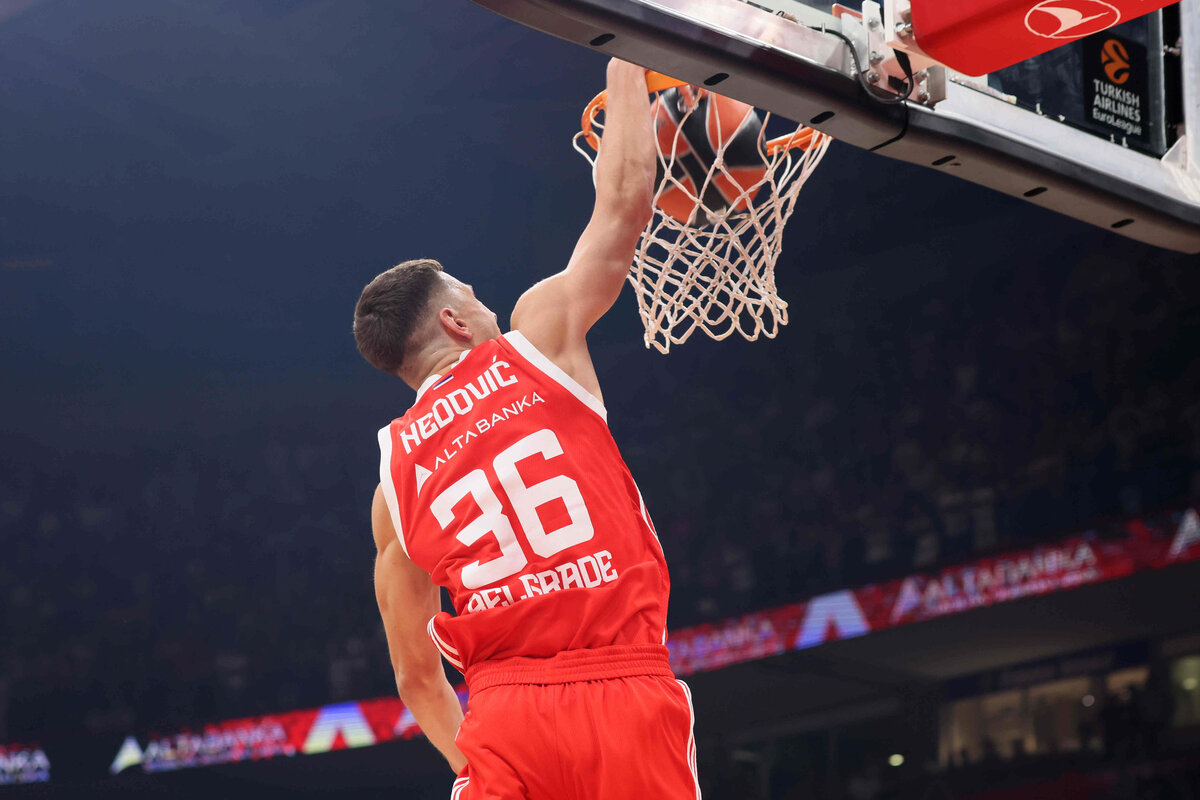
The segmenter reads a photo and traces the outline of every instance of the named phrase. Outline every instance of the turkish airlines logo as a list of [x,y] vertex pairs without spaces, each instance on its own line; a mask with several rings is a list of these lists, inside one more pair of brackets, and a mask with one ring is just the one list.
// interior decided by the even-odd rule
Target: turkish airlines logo
[[1102,0],[1042,0],[1027,11],[1024,24],[1030,32],[1041,37],[1055,39],[1075,39],[1096,33],[1114,25],[1121,20],[1121,13],[1116,7]]
[[1101,59],[1105,73],[1111,82],[1117,85],[1123,85],[1130,77],[1130,65],[1128,52],[1124,45],[1117,39],[1109,39],[1103,44]]

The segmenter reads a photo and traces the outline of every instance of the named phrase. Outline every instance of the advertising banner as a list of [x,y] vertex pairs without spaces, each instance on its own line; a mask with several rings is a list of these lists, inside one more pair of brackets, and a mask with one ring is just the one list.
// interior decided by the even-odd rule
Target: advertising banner
[[673,668],[680,676],[706,671],[915,622],[929,620],[1031,596],[1041,595],[1120,578],[1139,572],[1200,559],[1200,516],[1194,508],[1184,512],[1126,522],[1117,536],[1100,536],[1092,531],[1059,542],[879,584],[822,595],[807,601],[719,622],[673,631],[668,642]]
[[[808,600],[723,621],[672,631],[668,643],[674,670],[680,677],[806,648],[1032,596],[1047,594],[1200,559],[1200,513],[1190,510],[1125,522],[1115,534],[1088,532],[1057,542],[878,584],[824,594]],[[71,780],[102,773],[101,760],[113,776],[128,771],[156,772],[358,748],[421,735],[415,719],[397,697],[386,697],[214,723],[165,735],[127,736],[118,743],[106,736],[87,743],[76,740],[60,752],[50,743],[43,745],[0,745],[0,785],[51,781],[51,762]],[[465,710],[468,697],[464,686],[458,686],[458,698]]]
[[917,43],[925,53],[943,64],[968,75],[979,76],[1007,67],[1069,42],[1093,35],[1171,4],[1178,0],[996,0],[990,3],[938,2],[912,3],[912,29]]
[[[263,716],[225,721],[205,726],[196,731],[184,731],[165,736],[125,737],[108,770],[115,775],[132,768],[153,772],[287,756],[316,754],[336,750],[369,746],[396,739],[412,738],[421,734],[415,719],[398,698],[385,697]],[[466,687],[458,687],[458,697],[465,710],[467,698]]]
[[41,747],[30,747],[17,744],[11,745],[0,745],[0,786],[9,785],[46,782],[50,780],[51,762]]
[[1146,47],[1126,37],[1110,34],[1086,38],[1082,43],[1083,57],[1083,95],[1087,123],[1101,132],[1127,144],[1139,146],[1144,149],[1150,147],[1150,119],[1149,63]]

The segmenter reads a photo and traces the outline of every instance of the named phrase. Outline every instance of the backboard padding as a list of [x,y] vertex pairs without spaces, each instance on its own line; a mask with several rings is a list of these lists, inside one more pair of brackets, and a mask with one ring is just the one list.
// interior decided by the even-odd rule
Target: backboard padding
[[[881,103],[862,86],[879,44],[879,5],[864,2],[866,21],[827,16],[826,31],[814,30],[811,6],[791,21],[739,0],[474,0],[484,6],[528,26],[714,90],[829,133],[840,141],[971,181],[1141,241],[1185,252],[1200,252],[1200,165],[1195,164],[1195,131],[1160,158],[1028,109],[1029,97],[1011,103],[984,84],[961,80],[948,73],[943,96],[924,102]],[[1185,115],[1200,121],[1197,92],[1200,58],[1196,47],[1200,25],[1200,0],[1182,0]],[[791,0],[768,0],[773,7]]]

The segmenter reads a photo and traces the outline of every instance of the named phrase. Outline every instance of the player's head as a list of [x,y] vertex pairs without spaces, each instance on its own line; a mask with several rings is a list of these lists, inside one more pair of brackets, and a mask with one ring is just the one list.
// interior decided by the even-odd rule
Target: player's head
[[367,361],[380,370],[399,376],[411,383],[425,377],[416,373],[424,366],[420,361],[433,349],[466,349],[500,335],[496,315],[474,296],[473,288],[447,274],[440,263],[431,259],[418,259],[399,264],[379,275],[365,287],[356,305],[353,329],[358,349]]

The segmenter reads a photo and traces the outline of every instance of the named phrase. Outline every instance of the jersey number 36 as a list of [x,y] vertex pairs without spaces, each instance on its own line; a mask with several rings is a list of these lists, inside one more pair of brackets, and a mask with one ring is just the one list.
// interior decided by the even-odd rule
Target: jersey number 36
[[[530,550],[539,557],[547,558],[593,537],[594,529],[577,482],[564,474],[527,486],[516,467],[517,462],[538,454],[547,460],[563,454],[562,446],[552,430],[542,429],[521,439],[495,457],[491,466],[500,489],[507,497]],[[454,507],[469,494],[482,512],[459,531],[456,538],[469,548],[490,534],[499,545],[500,555],[487,561],[475,561],[463,567],[460,580],[466,589],[478,589],[508,578],[525,567],[529,562],[510,519],[504,512],[494,484],[483,469],[474,469],[447,488],[432,501],[430,509],[444,531],[455,521]],[[570,522],[547,533],[537,512],[538,507],[558,499],[566,506]]]

